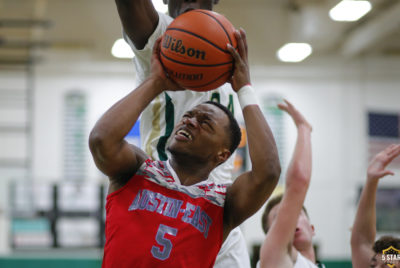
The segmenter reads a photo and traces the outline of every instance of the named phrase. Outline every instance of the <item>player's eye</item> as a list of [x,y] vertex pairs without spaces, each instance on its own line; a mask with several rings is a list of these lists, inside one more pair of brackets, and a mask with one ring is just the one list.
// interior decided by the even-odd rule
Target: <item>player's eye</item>
[[203,128],[206,128],[208,130],[213,130],[212,124],[211,123],[209,119],[207,118],[203,118],[199,120],[199,121]]
[[188,118],[192,117],[192,115],[189,111],[187,114],[186,112],[183,116],[183,118]]

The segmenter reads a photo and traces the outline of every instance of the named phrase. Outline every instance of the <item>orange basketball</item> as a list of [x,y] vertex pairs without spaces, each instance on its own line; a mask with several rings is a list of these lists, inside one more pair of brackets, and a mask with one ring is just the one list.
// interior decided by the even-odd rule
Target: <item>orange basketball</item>
[[197,9],[185,13],[179,16],[170,24],[162,38],[161,47],[161,61],[165,69],[172,79],[185,88],[197,91],[206,91],[214,89],[222,85],[231,77],[233,68],[233,59],[226,46],[229,42],[233,47],[237,47],[236,39],[234,35],[235,28],[224,16],[212,11]]

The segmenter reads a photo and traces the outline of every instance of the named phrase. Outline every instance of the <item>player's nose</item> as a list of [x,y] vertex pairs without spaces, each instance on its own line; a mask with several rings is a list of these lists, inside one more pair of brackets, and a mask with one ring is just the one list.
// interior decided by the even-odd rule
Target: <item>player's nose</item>
[[183,118],[183,123],[188,126],[190,127],[197,128],[198,126],[198,119],[197,121],[196,117],[187,117]]

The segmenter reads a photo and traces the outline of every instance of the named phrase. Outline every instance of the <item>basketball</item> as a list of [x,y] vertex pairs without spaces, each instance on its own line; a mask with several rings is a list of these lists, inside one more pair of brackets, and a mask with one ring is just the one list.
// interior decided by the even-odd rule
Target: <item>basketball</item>
[[184,88],[196,91],[206,91],[214,89],[225,83],[232,75],[234,59],[226,48],[229,42],[233,47],[237,48],[236,39],[234,35],[235,27],[222,15],[212,11],[197,9],[180,15],[170,24],[162,38],[160,57],[162,63],[166,71],[172,79]]

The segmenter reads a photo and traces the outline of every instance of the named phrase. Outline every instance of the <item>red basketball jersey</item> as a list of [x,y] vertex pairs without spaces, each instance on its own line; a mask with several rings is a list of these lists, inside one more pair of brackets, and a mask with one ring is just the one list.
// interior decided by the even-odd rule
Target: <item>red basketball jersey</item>
[[107,196],[106,211],[106,240],[102,268],[119,267],[186,267],[190,268],[199,267],[212,267],[222,243],[223,229],[223,210],[227,185],[217,185],[205,182],[190,186],[181,185],[173,170],[166,162],[146,160],[139,170],[128,182],[125,186]]

